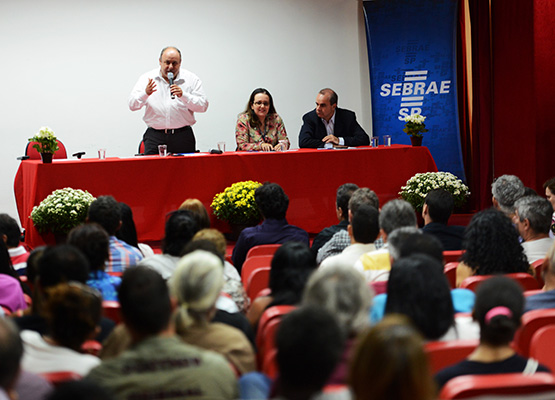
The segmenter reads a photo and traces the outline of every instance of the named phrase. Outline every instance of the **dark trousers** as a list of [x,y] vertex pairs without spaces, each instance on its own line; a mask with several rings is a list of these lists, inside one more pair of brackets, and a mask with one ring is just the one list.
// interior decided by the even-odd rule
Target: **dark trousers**
[[144,134],[143,139],[145,146],[144,154],[149,155],[154,155],[159,154],[158,145],[163,144],[167,144],[167,153],[194,153],[196,149],[196,142],[191,125],[176,129],[168,129],[167,131],[154,129],[149,127]]

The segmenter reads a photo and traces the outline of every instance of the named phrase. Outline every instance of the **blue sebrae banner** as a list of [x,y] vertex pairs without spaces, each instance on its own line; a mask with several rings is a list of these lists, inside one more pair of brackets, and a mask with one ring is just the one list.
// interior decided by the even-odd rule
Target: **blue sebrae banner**
[[465,175],[462,160],[458,118],[456,67],[456,38],[458,15],[458,0],[368,0],[363,2],[365,15],[372,95],[373,127],[374,136],[391,135],[393,144],[410,144],[410,138],[403,130],[405,124],[404,117],[413,114],[420,114],[426,117],[426,128],[430,130],[424,134],[423,145],[428,147],[440,171],[449,171],[465,181]]

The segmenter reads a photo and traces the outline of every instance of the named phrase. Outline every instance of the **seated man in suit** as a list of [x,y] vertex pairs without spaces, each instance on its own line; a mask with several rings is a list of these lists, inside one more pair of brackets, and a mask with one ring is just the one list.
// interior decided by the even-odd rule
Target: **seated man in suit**
[[452,213],[454,206],[454,201],[452,196],[448,191],[441,189],[437,189],[429,192],[426,197],[422,211],[422,216],[425,224],[421,231],[432,235],[439,239],[443,246],[444,250],[461,250],[464,233],[464,226],[447,225],[449,219]]
[[299,148],[315,148],[324,147],[326,144],[352,146],[360,146],[369,145],[369,137],[363,129],[357,122],[355,113],[349,110],[337,108],[338,95],[331,89],[327,88],[321,90],[317,96],[316,101],[316,108],[303,116],[303,124],[299,136]]

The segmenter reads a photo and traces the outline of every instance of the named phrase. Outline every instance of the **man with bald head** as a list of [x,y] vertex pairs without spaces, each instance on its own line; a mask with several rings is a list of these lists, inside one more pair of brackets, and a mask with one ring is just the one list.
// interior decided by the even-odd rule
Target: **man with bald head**
[[131,111],[137,111],[145,106],[145,113],[143,119],[148,127],[143,137],[145,148],[144,154],[158,154],[158,145],[166,143],[168,153],[185,153],[196,152],[196,143],[192,128],[196,121],[194,116],[194,112],[205,112],[208,107],[208,102],[200,79],[190,71],[181,68],[181,52],[175,47],[166,47],[161,52],[159,60],[160,67],[143,74],[136,83],[129,97],[128,102]]
[[316,100],[316,108],[303,116],[303,124],[299,136],[299,148],[318,148],[337,145],[353,147],[369,145],[369,137],[358,123],[354,112],[349,110],[343,109],[337,107],[338,97],[336,92],[328,88],[324,88],[318,94]]

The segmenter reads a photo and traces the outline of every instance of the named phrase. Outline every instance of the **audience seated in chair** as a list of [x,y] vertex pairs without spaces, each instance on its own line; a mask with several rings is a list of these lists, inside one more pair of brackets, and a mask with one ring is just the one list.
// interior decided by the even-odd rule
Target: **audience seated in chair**
[[350,366],[349,379],[354,399],[360,400],[430,400],[436,398],[436,389],[429,371],[428,360],[423,348],[423,340],[419,334],[405,317],[397,315],[387,316],[361,336],[353,353]]
[[554,238],[549,237],[553,209],[550,202],[546,199],[538,196],[527,196],[521,198],[515,202],[515,214],[513,220],[523,241],[521,244],[527,257],[528,262],[531,264],[539,260],[543,260],[554,242]]
[[143,257],[141,252],[136,248],[116,238],[116,232],[120,229],[122,222],[120,206],[116,200],[111,196],[100,196],[90,204],[87,217],[87,222],[95,222],[102,226],[107,232],[110,238],[110,257],[106,265],[106,272],[122,272],[129,267],[137,264]]
[[20,275],[26,274],[27,259],[28,259],[30,253],[20,242],[22,235],[16,220],[7,214],[0,214],[0,234],[7,247],[14,270]]
[[211,227],[210,218],[208,212],[200,200],[188,198],[180,205],[179,210],[187,210],[192,212],[196,219],[199,230],[205,229],[209,229]]
[[448,221],[453,211],[454,205],[453,197],[450,192],[442,189],[437,189],[429,192],[426,196],[422,211],[422,215],[424,222],[423,232],[430,234],[438,238],[443,245],[443,249],[449,251],[462,249],[462,242],[465,228],[462,226],[448,225]]
[[336,194],[335,210],[339,223],[325,228],[314,237],[311,248],[315,255],[317,255],[319,250],[325,243],[329,241],[334,234],[341,230],[346,230],[349,223],[348,212],[348,204],[352,195],[358,188],[357,184],[350,183],[346,183],[338,187]]
[[67,243],[78,248],[89,261],[89,276],[86,284],[100,291],[104,300],[109,301],[117,301],[117,289],[121,282],[121,278],[109,275],[105,271],[106,262],[109,258],[110,251],[109,248],[109,237],[107,233],[99,224],[93,223],[89,223],[80,225],[72,229],[68,234]]
[[514,215],[514,205],[517,200],[525,195],[525,187],[521,180],[516,175],[503,175],[495,179],[495,180],[492,184],[492,199],[493,207],[501,211],[511,219]]
[[236,268],[240,272],[249,249],[257,245],[266,244],[285,243],[291,241],[301,242],[309,246],[309,240],[307,232],[300,228],[289,224],[286,219],[286,214],[289,203],[289,199],[279,184],[266,182],[255,190],[255,201],[264,219],[260,225],[244,229],[241,233],[233,250],[232,257],[233,263]]
[[143,259],[138,265],[146,266],[155,270],[165,279],[169,279],[172,275],[180,258],[181,254],[185,247],[191,240],[198,230],[198,226],[193,213],[187,210],[176,210],[171,213],[165,224],[165,235],[162,241],[162,254],[156,254],[150,257]]
[[288,242],[281,246],[275,253],[271,263],[269,286],[272,293],[268,296],[259,297],[253,301],[251,307],[247,313],[247,317],[253,327],[256,327],[262,314],[265,309],[275,305],[296,305],[300,302],[305,285],[310,275],[316,268],[316,264],[314,255],[306,244],[295,242]]
[[120,208],[121,215],[121,219],[122,223],[119,230],[117,230],[116,234],[116,238],[123,241],[128,244],[138,249],[145,258],[154,255],[153,249],[147,244],[138,242],[138,238],[135,224],[134,222],[132,209],[126,203],[120,202],[118,204]]
[[538,309],[555,308],[555,242],[550,249],[546,256],[546,260],[544,263],[543,278],[545,282],[545,286],[543,288],[543,292],[530,296],[526,297],[524,310],[527,311]]
[[550,372],[547,368],[530,359],[526,359],[517,354],[511,346],[514,335],[521,323],[521,319],[524,303],[524,299],[521,287],[509,278],[500,276],[489,279],[481,284],[477,291],[476,302],[472,317],[480,324],[480,344],[466,360],[445,369],[436,374],[436,380],[440,388],[449,380],[455,377],[463,375],[471,375],[519,372],[529,374],[539,371]]
[[[320,249],[317,255],[317,263],[320,264],[327,258],[341,253],[346,248],[352,244],[351,236],[346,229],[337,231]],[[378,210],[379,210],[379,199],[375,192],[367,188],[358,188],[352,195],[348,203],[348,221],[351,222],[354,214],[360,206],[365,205],[371,206]],[[369,251],[372,251],[377,249],[383,245],[379,238],[374,241],[373,246]]]
[[[11,313],[27,309],[27,304],[24,297],[24,286],[17,273],[13,268],[6,244],[0,239],[0,306],[6,307]],[[28,294],[30,293],[28,288],[26,288]]]
[[236,399],[238,395],[236,379],[233,370],[223,356],[185,343],[176,336],[171,324],[172,305],[167,284],[158,272],[146,267],[138,266],[124,272],[118,294],[124,323],[131,337],[132,347],[117,357],[105,360],[88,375],[87,379],[98,383],[109,390],[118,398],[182,398],[193,397],[199,399]]
[[509,217],[500,211],[492,208],[480,212],[474,215],[466,229],[463,245],[465,251],[461,258],[461,262],[457,268],[457,281],[457,288],[465,278],[474,275],[488,275],[521,272],[528,272],[530,267],[518,238],[518,234]]

